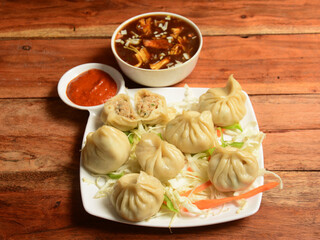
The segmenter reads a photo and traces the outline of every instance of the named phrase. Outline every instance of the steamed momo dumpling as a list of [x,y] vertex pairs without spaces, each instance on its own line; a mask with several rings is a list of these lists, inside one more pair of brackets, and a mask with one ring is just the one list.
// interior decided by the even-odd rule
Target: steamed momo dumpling
[[88,170],[94,173],[99,174],[106,174],[112,171],[116,170],[126,162],[129,156],[130,151],[131,147],[127,135],[114,127],[104,125],[98,129],[94,132],[89,133],[86,138],[86,142],[84,147],[82,150],[81,155],[84,167]]
[[127,220],[136,222],[145,220],[151,217],[156,214],[159,210],[163,202],[164,198],[164,188],[161,183],[158,179],[145,173],[146,172],[140,172],[140,174],[136,173],[127,174],[120,178],[116,183],[113,188],[111,199],[112,203],[115,208],[117,213],[123,218]]
[[130,102],[130,99],[128,95],[123,94],[119,94],[112,98],[107,101],[104,105],[104,107],[101,114],[101,120],[106,124],[113,126],[122,131],[127,131],[136,128],[138,124],[139,120],[139,118],[135,112]]
[[135,93],[135,100],[134,100],[137,113],[141,119],[142,123],[153,125],[160,124],[164,124],[168,122],[169,118],[167,106],[165,98],[162,96],[145,89],[142,89]]
[[243,151],[232,147],[228,146],[225,148],[221,147],[217,147],[211,157],[208,168],[208,175],[210,180],[218,191],[224,192],[235,191],[240,191],[245,189],[251,185],[254,182],[258,175],[259,169],[258,163],[256,159],[253,155],[248,152]]
[[171,144],[167,142],[162,140],[157,134],[153,133],[145,133],[142,137],[139,143],[137,144],[135,152],[139,163],[143,171],[144,171],[148,174],[153,176],[157,178],[161,181],[165,181],[175,177],[182,169],[185,163],[185,158],[182,152],[178,148]]
[[184,111],[183,113],[177,116],[167,124],[165,131],[165,139],[170,143],[174,145],[179,148],[182,152],[187,153],[198,153],[207,150],[212,147],[216,144],[214,130],[214,125],[212,121],[212,116],[209,111],[205,111],[201,113],[194,111]]
[[234,79],[233,75],[230,75],[226,87],[220,88],[213,88],[209,89],[206,93],[200,96],[199,101],[199,111],[202,112],[206,110],[211,111],[214,124],[218,126],[229,126],[239,122],[246,114],[246,109],[245,105],[246,97],[242,90],[240,84]]

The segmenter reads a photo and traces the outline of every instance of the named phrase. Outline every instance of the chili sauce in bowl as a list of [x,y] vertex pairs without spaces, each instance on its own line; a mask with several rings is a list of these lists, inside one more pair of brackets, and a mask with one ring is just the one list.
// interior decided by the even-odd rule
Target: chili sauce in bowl
[[193,71],[199,56],[202,46],[202,36],[198,27],[190,20],[182,16],[173,13],[161,12],[153,12],[139,15],[128,20],[123,23],[117,28],[112,37],[111,43],[111,47],[117,61],[122,71],[130,78],[134,81],[143,85],[153,87],[158,87],[169,86],[181,81]]
[[94,109],[103,104],[110,98],[114,96],[120,92],[120,91],[124,91],[124,81],[122,75],[115,69],[107,65],[96,63],[88,63],[73,68],[66,72],[61,78],[58,85],[58,93],[61,99],[68,105],[75,108],[87,110]]
[[85,106],[94,106],[102,104],[110,98],[116,95],[117,91],[117,85],[116,83],[109,74],[101,70],[97,69],[91,69],[81,74],[69,82],[66,92],[69,99],[74,103],[78,105]]

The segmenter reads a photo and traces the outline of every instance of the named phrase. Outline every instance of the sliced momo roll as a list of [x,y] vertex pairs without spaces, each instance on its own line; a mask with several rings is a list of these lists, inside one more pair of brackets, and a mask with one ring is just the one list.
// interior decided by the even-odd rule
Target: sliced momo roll
[[240,85],[234,78],[231,74],[225,87],[221,88],[213,88],[209,89],[206,93],[200,96],[199,101],[199,111],[202,112],[207,110],[211,111],[214,124],[218,126],[229,126],[239,122],[246,114],[246,106],[245,108],[246,97],[242,90]]
[[133,129],[137,127],[139,121],[139,117],[138,116],[135,112],[130,102],[130,99],[128,95],[124,94],[120,94],[108,100],[104,105],[104,107],[101,114],[101,119],[105,124],[113,126],[122,131],[127,131]]
[[205,111],[201,113],[194,111],[184,111],[183,113],[175,117],[174,119],[167,123],[164,136],[167,141],[172,144],[179,148],[182,152],[187,153],[198,153],[207,150],[212,147],[216,145],[216,141],[214,131],[214,125],[212,121],[212,116],[209,111]]
[[121,217],[127,220],[136,222],[145,220],[151,217],[156,214],[159,210],[163,202],[164,198],[164,188],[161,183],[158,179],[145,173],[146,172],[140,172],[140,174],[136,173],[127,174],[120,178],[114,185],[111,197],[111,201],[117,212]]
[[215,150],[210,160],[208,167],[208,175],[210,180],[218,191],[223,192],[235,191],[239,191],[243,190],[247,188],[254,182],[257,177],[259,172],[259,168],[258,163],[255,157],[251,153],[247,152],[228,146],[224,148],[219,146]]
[[142,123],[153,125],[160,124],[164,124],[168,122],[169,120],[169,116],[166,101],[164,97],[158,94],[157,94],[145,89],[142,89],[135,93],[135,101],[134,99],[136,111],[139,116],[141,119]]
[[185,158],[182,152],[178,148],[171,144],[167,142],[162,140],[157,134],[151,133],[147,133],[142,136],[140,141],[137,145],[135,151],[138,161],[143,171],[144,171],[148,174],[153,176],[157,178],[161,181],[165,181],[175,177],[181,171],[184,166],[185,162]]
[[106,174],[112,171],[116,170],[126,162],[129,156],[131,147],[128,138],[125,133],[113,127],[104,125],[98,129],[94,132],[89,133],[86,138],[86,142],[84,147],[81,152],[81,155],[84,167],[91,172],[98,174]]

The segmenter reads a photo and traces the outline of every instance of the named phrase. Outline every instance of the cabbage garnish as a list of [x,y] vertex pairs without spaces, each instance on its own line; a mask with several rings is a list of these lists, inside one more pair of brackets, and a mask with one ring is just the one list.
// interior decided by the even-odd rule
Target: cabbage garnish
[[[230,146],[238,148],[249,152],[253,154],[257,157],[258,152],[259,148],[260,147],[265,136],[264,132],[259,131],[255,122],[251,122],[247,124],[247,126],[241,131],[233,131],[236,130],[240,130],[239,127],[242,129],[240,125],[231,128],[235,128],[231,131],[225,131],[223,132],[221,127],[216,128],[218,129],[216,130],[220,132],[220,137],[219,139],[222,147]],[[230,140],[225,140],[228,139]]]
[[233,142],[227,145],[229,145],[229,146],[237,148],[242,148],[242,147],[244,144],[244,142]]
[[230,130],[238,130],[236,129],[240,130],[241,133],[243,130],[240,124],[238,123],[228,126],[222,127],[222,128]]
[[195,110],[197,109],[198,101],[199,101],[198,98],[194,97],[193,93],[192,92],[187,84],[185,84],[184,89],[185,87],[184,99],[183,97],[182,101],[171,103],[167,105],[170,107],[174,107],[178,113],[182,113],[183,110],[187,110],[185,111],[191,110]]
[[123,172],[119,173],[117,173],[111,172],[113,173],[108,173],[107,176],[112,179],[117,179],[121,178],[124,174]]
[[172,202],[167,195],[164,195],[164,201],[163,206],[164,206],[171,211],[176,213],[180,212],[178,210],[174,208],[174,206]]

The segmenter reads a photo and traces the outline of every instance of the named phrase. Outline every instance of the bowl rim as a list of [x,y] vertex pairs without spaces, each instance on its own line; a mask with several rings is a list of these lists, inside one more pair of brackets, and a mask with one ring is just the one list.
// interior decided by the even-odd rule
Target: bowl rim
[[[136,15],[126,20],[117,27],[112,36],[111,41],[111,48],[114,55],[116,59],[126,66],[136,70],[147,72],[164,72],[183,67],[186,63],[192,62],[193,59],[198,58],[199,55],[202,48],[203,43],[203,39],[202,34],[199,28],[194,22],[187,18],[181,15],[175,13],[167,12],[148,12],[142,14]],[[118,54],[115,48],[115,39],[118,32],[126,25],[130,22],[140,18],[143,17],[150,16],[153,15],[169,15],[183,20],[187,22],[195,29],[199,36],[200,41],[199,42],[199,47],[196,53],[189,59],[181,64],[180,65],[164,69],[153,70],[151,69],[147,69],[136,67],[128,63],[121,58]]]
[[67,90],[68,84],[75,78],[81,74],[91,69],[98,69],[103,71],[110,75],[117,85],[117,91],[116,95],[124,91],[125,87],[125,83],[123,77],[120,72],[116,69],[108,65],[100,63],[86,63],[84,64],[78,65],[70,69],[66,72],[63,74],[58,83],[57,88],[58,94],[61,100],[66,104],[74,108],[76,108],[82,110],[94,110],[101,107],[104,103],[98,105],[90,106],[83,106],[76,104],[69,99],[66,92]]

